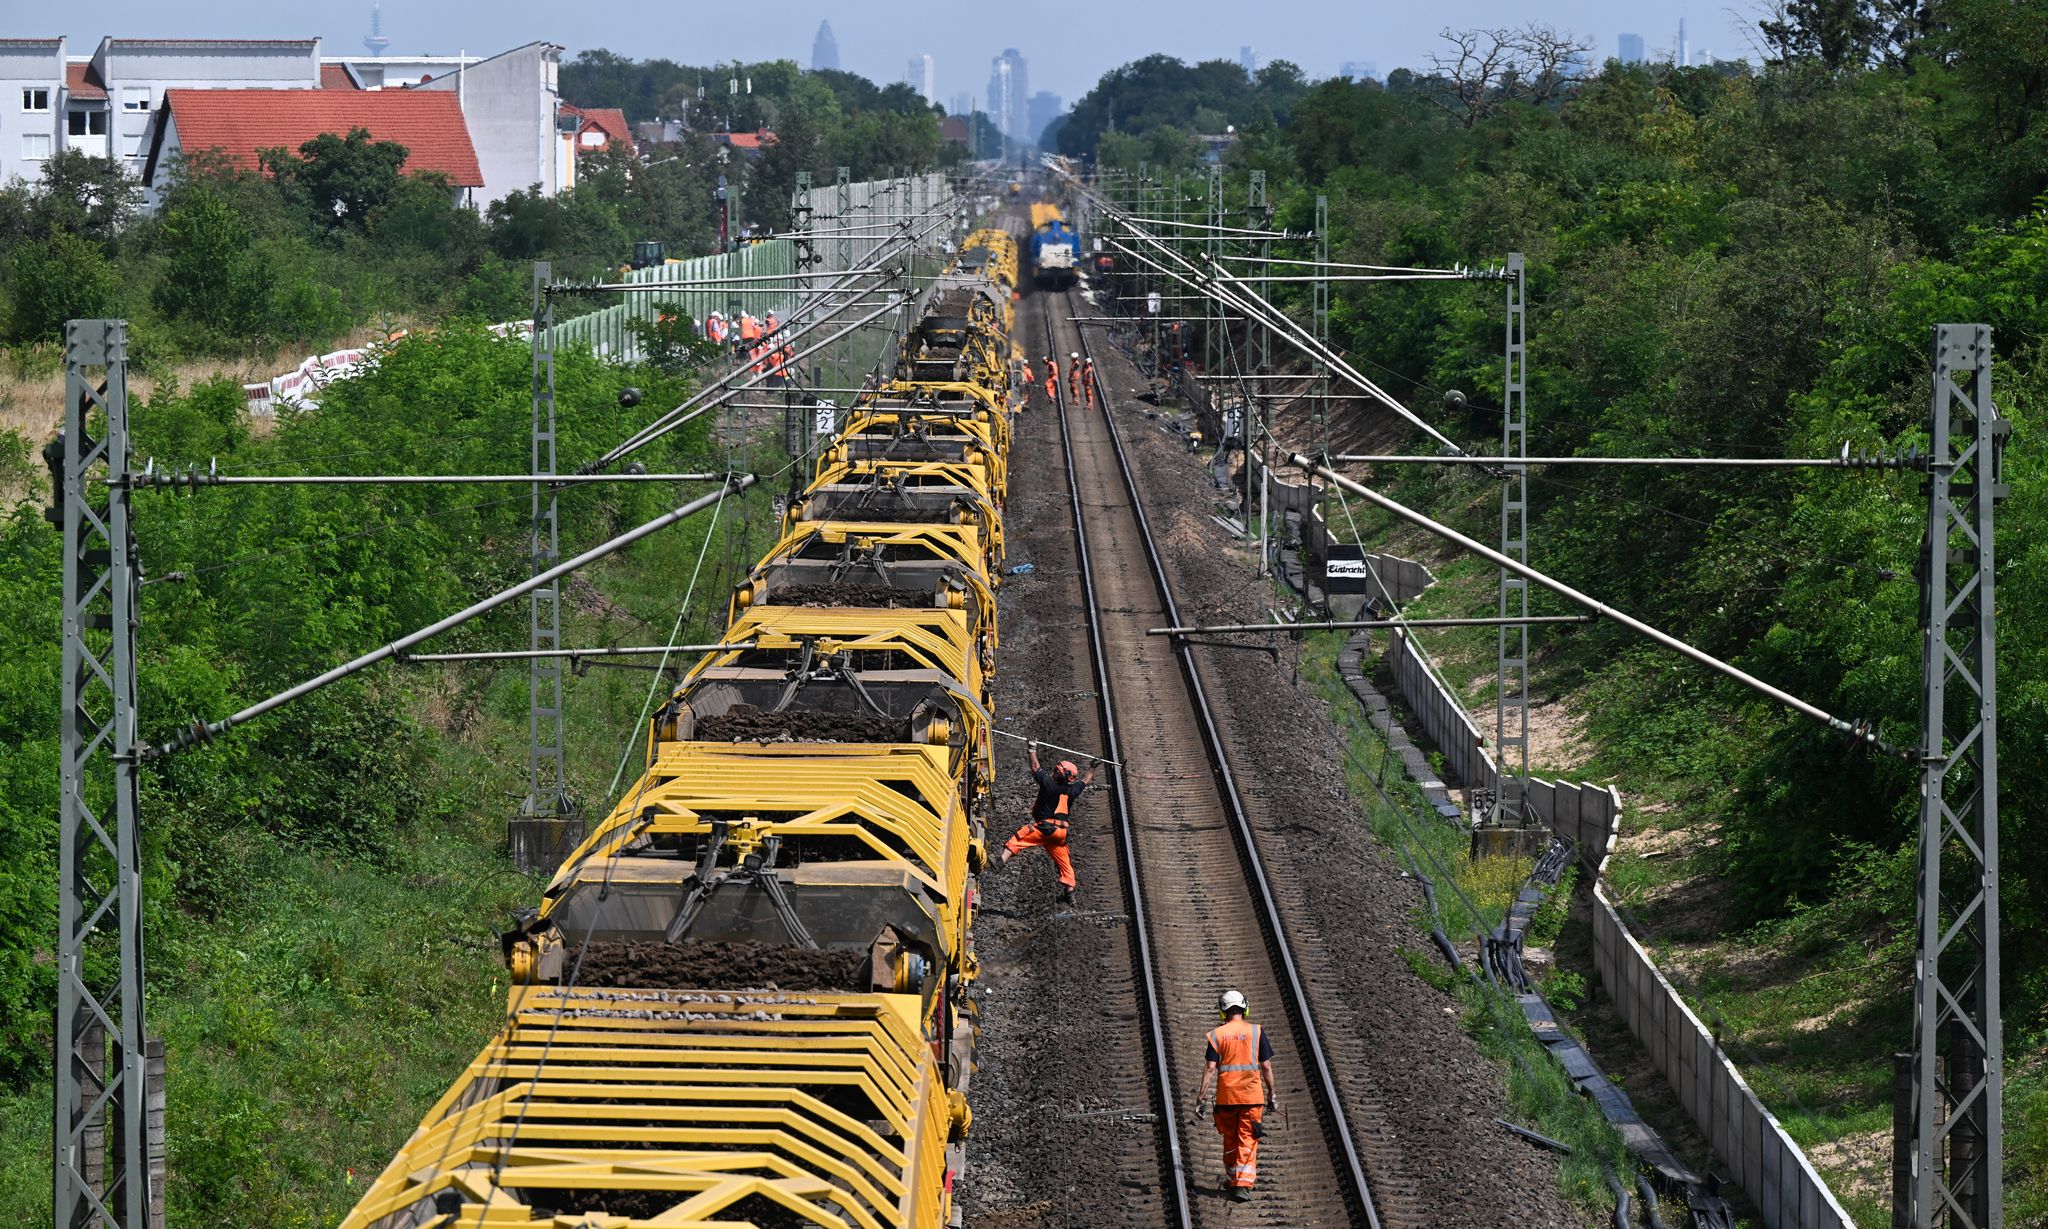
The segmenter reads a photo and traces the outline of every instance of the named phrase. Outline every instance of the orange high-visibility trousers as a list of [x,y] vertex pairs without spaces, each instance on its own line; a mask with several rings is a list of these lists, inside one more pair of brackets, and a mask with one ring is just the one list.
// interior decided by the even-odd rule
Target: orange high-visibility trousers
[[1232,1187],[1251,1188],[1256,1183],[1258,1141],[1252,1132],[1262,1119],[1263,1106],[1216,1106],[1212,1119],[1223,1139],[1226,1183]]
[[1005,853],[1011,857],[1031,847],[1043,847],[1053,861],[1059,881],[1066,889],[1073,890],[1077,884],[1064,831],[1049,839],[1039,831],[1035,822],[1024,824],[1005,844]]

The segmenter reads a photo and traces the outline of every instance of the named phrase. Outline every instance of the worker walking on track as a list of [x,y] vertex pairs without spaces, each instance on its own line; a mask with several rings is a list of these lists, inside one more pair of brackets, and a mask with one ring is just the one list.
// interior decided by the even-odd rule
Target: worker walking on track
[[1052,354],[1048,353],[1044,358],[1045,370],[1044,384],[1046,400],[1050,403],[1057,403],[1059,375],[1059,368],[1057,360]]
[[1076,805],[1092,780],[1099,761],[1092,761],[1085,775],[1070,761],[1060,761],[1052,771],[1041,768],[1036,741],[1028,745],[1032,775],[1039,786],[1030,822],[1024,824],[1006,843],[997,865],[1004,865],[1016,854],[1033,847],[1043,848],[1053,862],[1061,886],[1060,903],[1072,905],[1077,884],[1069,848],[1070,827]]
[[1096,396],[1096,385],[1095,366],[1091,357],[1085,360],[1081,382],[1087,408],[1091,410],[1095,408]]
[[1249,1200],[1257,1178],[1257,1154],[1264,1112],[1276,1106],[1272,1045],[1261,1027],[1246,1020],[1248,1004],[1243,993],[1229,988],[1218,998],[1219,1026],[1207,1034],[1206,1060],[1196,1110],[1198,1115],[1213,1109],[1213,1122],[1223,1139],[1225,1168],[1221,1184],[1231,1199],[1241,1202]]
[[1081,384],[1082,366],[1080,352],[1070,352],[1068,375],[1068,396],[1069,404],[1077,404],[1081,399]]

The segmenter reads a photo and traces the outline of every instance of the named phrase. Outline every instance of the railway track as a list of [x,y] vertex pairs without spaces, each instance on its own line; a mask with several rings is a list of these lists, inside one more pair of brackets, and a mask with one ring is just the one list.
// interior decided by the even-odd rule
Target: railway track
[[[1109,413],[1067,405],[1063,388],[1057,402],[1106,752],[1126,767],[1112,770],[1123,877],[1132,908],[1149,1062],[1160,1074],[1168,1207],[1181,1225],[1372,1226],[1381,1224],[1334,1068],[1352,1055],[1331,1055],[1321,1034],[1196,666],[1186,650],[1145,631],[1179,619],[1120,438]],[[1190,1121],[1216,996],[1226,986],[1242,990],[1275,1037],[1281,1112],[1268,1120],[1255,1202],[1240,1206],[1223,1198],[1220,1143],[1207,1121]],[[1088,352],[1066,295],[1040,298],[1051,353]]]

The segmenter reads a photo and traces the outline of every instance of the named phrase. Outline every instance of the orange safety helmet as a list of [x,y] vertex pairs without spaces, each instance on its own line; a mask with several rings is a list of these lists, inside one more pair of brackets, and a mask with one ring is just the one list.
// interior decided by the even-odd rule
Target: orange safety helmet
[[1062,779],[1070,782],[1079,778],[1079,771],[1076,765],[1070,761],[1061,761],[1057,766],[1057,772]]

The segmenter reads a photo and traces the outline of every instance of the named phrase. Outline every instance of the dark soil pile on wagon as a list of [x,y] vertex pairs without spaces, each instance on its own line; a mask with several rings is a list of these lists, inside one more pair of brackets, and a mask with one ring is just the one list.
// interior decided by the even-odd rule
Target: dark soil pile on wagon
[[837,743],[893,743],[909,741],[906,721],[872,715],[808,711],[766,713],[748,705],[737,705],[723,714],[701,720],[693,733],[696,741],[717,742],[814,742]]
[[583,954],[578,986],[659,989],[826,991],[865,991],[869,985],[869,957],[866,951],[838,949],[803,949],[763,943],[714,941],[681,943],[627,940],[591,942]]
[[933,603],[930,589],[898,588],[882,584],[812,583],[787,585],[776,589],[769,595],[772,604],[784,606],[886,608],[891,609],[928,607]]

